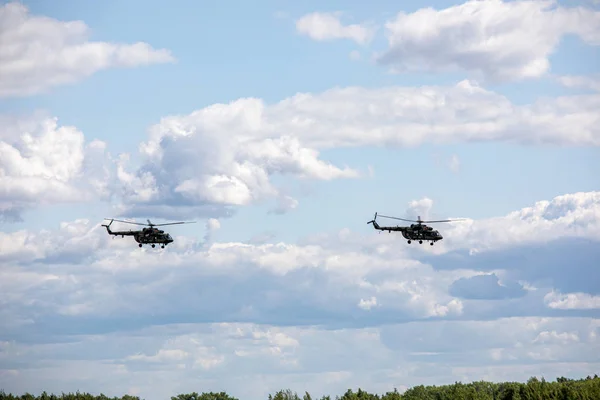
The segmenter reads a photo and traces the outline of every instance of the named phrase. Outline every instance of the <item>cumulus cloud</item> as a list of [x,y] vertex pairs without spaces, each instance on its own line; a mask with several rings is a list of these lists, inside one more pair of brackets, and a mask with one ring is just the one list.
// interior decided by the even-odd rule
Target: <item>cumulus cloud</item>
[[555,309],[600,309],[600,296],[595,296],[585,293],[573,293],[565,294],[557,293],[553,291],[545,296],[544,299],[548,306],[549,307]]
[[10,2],[0,7],[0,97],[26,96],[46,91],[55,86],[73,83],[104,69],[115,67],[133,67],[152,64],[174,62],[174,57],[165,49],[156,50],[146,43],[120,44],[88,41],[89,29],[83,21],[59,21],[48,17],[31,15],[27,7],[18,2]]
[[417,200],[409,201],[408,208],[405,214],[405,218],[415,220],[419,217],[424,220],[428,220],[430,217],[430,212],[433,206],[433,200],[427,197]]
[[591,90],[596,92],[600,92],[600,74],[593,74],[595,75],[585,76],[567,75],[558,77],[559,82],[563,85],[567,87],[574,88],[582,88]]
[[[133,387],[138,387],[140,396],[152,400],[178,393],[191,393],[200,384],[204,391],[225,391],[236,397],[265,398],[277,390],[289,388],[299,393],[307,391],[315,398],[325,395],[340,395],[350,388],[360,387],[371,392],[383,393],[397,387],[400,379],[405,386],[485,379],[523,381],[530,377],[543,375],[547,379],[565,375],[580,376],[593,375],[600,365],[594,355],[599,343],[589,333],[597,331],[598,325],[589,318],[504,318],[496,321],[434,322],[391,325],[386,327],[327,330],[317,327],[278,327],[248,323],[201,324],[159,326],[128,332],[100,336],[81,335],[75,341],[42,344],[11,342],[2,343],[2,363],[16,373],[0,375],[0,384],[6,391],[57,392],[76,377],[81,391],[102,392],[110,396],[126,393]],[[30,366],[26,369],[21,367],[22,362]]]
[[4,116],[0,117],[0,218],[11,221],[20,220],[22,211],[42,205],[90,200],[94,198],[107,199],[111,193],[112,176],[110,170],[110,156],[106,150],[106,143],[95,139],[87,143],[83,133],[73,126],[59,126],[57,119],[39,115],[28,117],[14,117]]
[[[362,235],[350,232],[334,236],[320,235],[297,244],[275,243],[223,243],[210,240],[212,232],[219,228],[218,220],[208,220],[206,238],[200,242],[191,238],[180,237],[165,250],[139,249],[132,240],[109,237],[101,227],[84,220],[64,224],[57,232],[19,232],[0,234],[1,261],[7,266],[3,271],[7,295],[28,300],[31,296],[50,296],[45,301],[47,312],[56,315],[104,316],[117,324],[137,324],[149,317],[187,321],[224,321],[230,318],[267,323],[284,320],[288,323],[314,323],[347,324],[362,318],[372,323],[437,317],[453,318],[462,316],[473,304],[463,300],[517,298],[525,302],[536,299],[541,308],[548,283],[540,290],[524,292],[525,285],[516,282],[535,278],[505,275],[512,266],[504,265],[487,278],[477,271],[486,266],[468,265],[452,270],[433,268],[431,259],[417,261],[424,256],[433,257],[475,247],[488,251],[521,245],[527,241],[554,240],[580,236],[583,231],[588,238],[600,239],[597,215],[600,202],[597,192],[561,196],[541,207],[531,217],[516,220],[515,215],[529,215],[531,208],[490,220],[468,221],[463,228],[456,221],[443,231],[446,238],[435,246],[396,245],[399,239],[393,235]],[[25,267],[36,284],[13,287]],[[546,298],[548,312],[575,301]],[[569,222],[587,215],[579,231],[571,230]],[[377,305],[362,317],[356,316],[357,308]],[[49,330],[66,328],[48,318]],[[300,304],[306,314],[298,315],[292,310]],[[62,266],[48,270],[43,264]],[[110,315],[128,315],[123,320]],[[83,261],[87,265],[83,272],[79,266]],[[44,292],[38,294],[39,285],[44,285]],[[119,281],[105,280],[119,275]],[[77,271],[77,280],[70,278]]]
[[[104,318],[103,327],[138,325],[149,318],[184,322],[241,320],[274,323],[346,323],[354,319],[360,299],[377,297],[376,319],[399,318],[418,319],[432,317],[461,315],[461,303],[445,293],[445,286],[466,274],[462,272],[441,273],[438,279],[432,279],[435,274],[431,268],[400,254],[392,255],[385,252],[375,255],[349,249],[358,238],[334,246],[323,244],[292,245],[283,243],[265,244],[224,243],[212,242],[202,246],[192,240],[179,238],[165,250],[139,249],[129,238],[110,238],[102,228],[85,220],[63,225],[59,231],[34,233],[23,231],[0,235],[3,262],[2,281],[11,306],[3,309],[3,313],[22,312],[8,319],[28,318],[28,295],[45,303],[46,316],[38,321],[47,333],[72,329],[76,318]],[[2,335],[10,335],[11,327],[1,327]],[[293,311],[300,305],[304,309],[300,315]],[[25,270],[34,275],[23,281]],[[91,333],[97,329],[96,324],[88,324]],[[50,271],[43,265],[56,265]],[[213,222],[207,230],[215,229]],[[14,285],[20,279],[23,285]]]
[[[1,233],[0,316],[5,323],[0,326],[0,363],[17,374],[0,377],[0,384],[7,390],[60,390],[61,384],[78,375],[84,391],[107,386],[119,394],[133,387],[163,390],[165,395],[192,390],[200,370],[208,388],[218,387],[230,392],[236,388],[262,396],[284,387],[331,394],[359,384],[366,390],[391,391],[390,382],[401,378],[406,385],[480,379],[525,379],[530,376],[514,375],[515,365],[536,365],[535,373],[562,374],[562,367],[576,368],[573,373],[586,375],[599,366],[592,350],[598,348],[598,322],[581,314],[597,307],[597,297],[580,290],[557,292],[551,282],[511,275],[511,266],[500,257],[492,274],[481,274],[487,265],[466,264],[453,270],[437,269],[431,259],[480,245],[479,234],[444,239],[455,243],[445,246],[398,246],[398,237],[345,231],[332,235],[315,235],[296,244],[220,242],[180,237],[165,249],[139,249],[130,238],[110,238],[99,225],[80,219],[50,231]],[[578,233],[569,229],[568,221],[585,216],[589,219],[581,226],[596,243],[600,240],[597,230],[598,194],[593,192],[561,196],[492,220],[468,221],[467,226],[472,232],[488,231],[487,250],[519,244],[503,240],[507,224],[515,224],[517,215],[523,217],[511,233],[519,237],[519,230],[537,229],[543,237],[548,230],[562,242]],[[161,370],[161,379],[150,386],[142,384],[149,374]],[[207,237],[220,226],[217,220],[207,220]],[[328,378],[310,380],[314,386],[306,386],[308,371]],[[540,266],[525,247],[527,262]],[[277,371],[277,379],[256,380]],[[89,371],[89,378],[80,377],[81,367]],[[565,311],[576,312],[567,319]],[[450,231],[460,227],[449,223]]]
[[219,220],[213,218],[209,218],[206,223],[205,230],[206,228],[206,234],[204,238],[204,243],[208,245],[212,239],[213,234],[218,230],[219,230],[221,226]]
[[366,300],[361,298],[357,306],[365,310],[369,310],[374,307],[377,306],[377,300],[375,296],[370,297],[372,298]]
[[[217,119],[210,118],[211,107],[198,112],[197,125],[208,128],[225,136],[230,124],[240,125],[240,131],[272,137],[283,132],[298,138],[307,146],[314,148],[328,148],[346,146],[387,146],[410,147],[426,143],[440,143],[499,141],[523,144],[598,145],[600,141],[596,108],[600,105],[600,96],[592,95],[573,96],[545,99],[523,106],[514,105],[505,97],[485,89],[470,81],[460,81],[455,86],[385,87],[372,89],[356,87],[338,88],[315,94],[298,94],[272,105],[266,105],[258,100],[241,101],[228,105],[212,106],[216,109],[240,114],[243,108],[246,119],[238,118]],[[190,118],[182,118],[183,123]]]
[[500,217],[479,221],[468,220],[450,223],[444,230],[447,234],[448,240],[443,241],[450,246],[455,248],[464,246],[475,252],[509,247],[521,244],[544,243],[564,237],[588,238],[595,240],[600,239],[600,192],[580,192],[558,196],[550,200],[538,201],[533,205]]
[[[546,352],[550,360],[567,362],[576,359],[586,362],[593,361],[593,356],[586,354],[586,348],[599,346],[596,339],[588,334],[596,331],[598,324],[593,319],[581,318],[510,317],[484,321],[444,321],[440,324],[416,322],[401,326],[384,327],[380,330],[382,342],[391,348],[400,351],[413,354],[415,359],[423,359],[421,352],[437,354],[440,359],[451,359],[455,362],[464,362],[469,360],[471,364],[505,365],[536,360],[534,354]],[[570,343],[571,354],[563,347]],[[581,340],[573,340],[574,335]]]
[[187,368],[205,370],[209,370],[223,363],[224,358],[215,347],[203,346],[198,339],[198,335],[188,334],[174,337],[163,344],[161,348],[151,355],[143,353],[136,353],[124,357],[123,361],[126,366],[133,369],[144,369],[153,364],[159,364],[161,368],[173,367],[178,369]]
[[508,285],[500,282],[498,276],[493,273],[489,274],[478,275],[467,278],[461,278],[454,282],[449,288],[449,293],[459,298],[474,299],[486,299],[488,300],[519,297],[526,295],[526,291],[523,286],[516,282],[510,282]]
[[263,103],[254,99],[242,99],[227,105],[214,105],[197,111],[185,117],[167,117],[151,128],[149,140],[141,145],[141,152],[146,161],[138,171],[128,172],[125,168],[127,158],[120,161],[118,178],[122,188],[121,194],[125,205],[154,207],[154,214],[160,211],[160,206],[168,203],[176,206],[200,208],[210,206],[223,208],[246,205],[276,197],[280,203],[274,211],[281,213],[296,207],[298,201],[282,193],[271,184],[271,177],[278,175],[291,175],[303,179],[322,179],[355,178],[361,176],[359,172],[348,167],[340,168],[319,159],[319,152],[303,145],[299,138],[283,131],[269,132],[269,121],[263,121]]
[[296,21],[296,28],[298,32],[311,38],[318,41],[324,41],[342,39],[349,39],[354,41],[359,44],[366,44],[371,41],[375,33],[374,27],[367,23],[357,24],[345,25],[340,21],[341,13],[337,12],[324,13],[318,12],[313,12],[303,16]]
[[372,89],[354,87],[330,90],[316,94],[298,94],[274,104],[266,104],[258,99],[240,99],[228,104],[215,104],[183,116],[167,116],[149,130],[149,139],[140,146],[143,164],[140,168],[129,168],[126,157],[120,160],[118,170],[123,212],[133,216],[149,213],[169,218],[195,215],[226,216],[235,207],[278,198],[279,204],[274,211],[281,212],[294,208],[296,203],[290,193],[283,193],[272,184],[272,177],[284,175],[323,180],[360,177],[367,174],[350,167],[335,166],[321,159],[318,150],[348,146],[380,146],[411,147],[426,143],[442,143],[496,141],[524,144],[583,145],[600,145],[599,117],[596,111],[600,104],[600,95],[571,96],[519,106],[513,104],[506,98],[467,81],[461,81],[456,86],[407,88],[391,87]]
[[[298,204],[292,193],[275,186],[272,181],[280,176],[325,180],[363,177],[373,173],[346,166],[337,166],[322,159],[319,152],[323,149],[357,146],[413,147],[425,143],[442,143],[496,141],[524,144],[583,145],[600,145],[599,117],[600,96],[596,94],[545,99],[529,105],[514,105],[506,98],[467,81],[449,87],[388,87],[373,89],[353,87],[330,90],[315,94],[298,94],[274,104],[266,104],[258,99],[240,99],[228,104],[215,104],[183,116],[167,116],[150,128],[148,139],[140,145],[141,166],[131,165],[127,153],[111,160],[104,143],[95,140],[86,144],[82,133],[73,127],[60,127],[55,119],[5,117],[1,128],[3,188],[6,192],[2,206],[4,219],[18,219],[21,211],[40,201],[51,203],[71,199],[84,199],[79,182],[101,198],[117,200],[116,214],[134,217],[151,215],[172,219],[204,217],[223,218],[230,216],[237,207],[274,200],[278,203],[271,209],[278,214],[295,209]],[[53,153],[43,149],[57,148]]]
[[562,37],[569,34],[577,35],[588,44],[600,45],[600,12],[582,7],[562,7],[555,1],[524,1],[480,0],[470,1],[441,10],[423,8],[411,13],[401,12],[392,20],[386,23],[389,49],[378,58],[379,63],[390,66],[396,71],[432,71],[465,70],[486,80],[503,81],[542,77],[550,70],[549,57],[558,45]]

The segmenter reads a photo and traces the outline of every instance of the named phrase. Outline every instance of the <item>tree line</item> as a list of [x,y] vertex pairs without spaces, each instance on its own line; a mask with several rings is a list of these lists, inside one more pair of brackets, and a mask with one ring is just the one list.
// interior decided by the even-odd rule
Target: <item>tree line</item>
[[[600,400],[600,378],[595,375],[580,379],[558,378],[554,381],[547,381],[543,378],[531,377],[526,383],[516,382],[504,382],[498,383],[483,381],[479,381],[468,383],[457,382],[451,385],[431,386],[418,385],[401,393],[396,390],[382,394],[369,393],[361,389],[355,391],[348,389],[344,394],[333,397],[327,395],[315,400]],[[7,393],[0,389],[0,400],[143,400],[136,396],[126,395],[119,397],[108,397],[103,394],[97,395],[77,392],[73,393],[49,394],[44,392],[37,396],[29,393],[18,395]],[[242,400],[223,392],[192,393],[173,395],[170,400]],[[288,389],[269,394],[268,400],[313,400],[309,393],[299,394]]]

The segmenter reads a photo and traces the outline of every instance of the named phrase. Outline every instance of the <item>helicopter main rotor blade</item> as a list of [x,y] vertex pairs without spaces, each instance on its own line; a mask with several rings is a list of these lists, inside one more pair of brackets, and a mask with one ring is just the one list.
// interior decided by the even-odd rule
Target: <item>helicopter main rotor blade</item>
[[168,225],[185,224],[196,223],[196,221],[192,221],[190,222],[175,222],[171,223],[157,224],[153,224],[153,226],[163,226]]
[[450,222],[466,220],[467,219],[454,219],[452,220],[440,220],[426,221],[422,221],[420,222],[427,223],[431,223],[446,222]]
[[126,221],[115,219],[112,220],[124,223],[133,224],[137,225],[146,226],[147,224],[140,223],[134,222]]
[[424,222],[422,221],[410,220],[396,217],[388,216],[386,216],[378,214],[379,217],[381,217],[393,219],[405,221],[410,222]]

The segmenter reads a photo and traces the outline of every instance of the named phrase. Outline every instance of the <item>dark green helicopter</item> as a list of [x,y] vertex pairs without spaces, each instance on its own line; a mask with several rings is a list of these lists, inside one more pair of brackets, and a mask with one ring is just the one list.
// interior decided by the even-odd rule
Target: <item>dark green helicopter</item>
[[[147,224],[111,219],[109,225],[100,225],[106,227],[107,231],[110,235],[123,237],[126,236],[133,236],[136,242],[139,243],[140,249],[145,244],[150,244],[153,249],[156,244],[160,244],[162,249],[163,248],[174,240],[171,235],[154,227],[158,226],[173,225],[179,224],[194,223],[196,221],[188,222],[178,222],[159,224],[153,224],[149,219]],[[115,221],[131,224],[146,226],[149,228],[144,228],[140,230],[118,231],[111,231],[110,226],[114,220]]]
[[374,219],[366,223],[368,224],[372,223],[375,229],[382,231],[399,231],[409,244],[414,240],[418,240],[421,245],[425,241],[430,241],[430,245],[432,245],[436,242],[442,240],[443,236],[436,230],[424,224],[427,223],[451,222],[463,220],[465,219],[446,220],[422,221],[419,215],[417,221],[395,217],[379,215],[381,217],[411,222],[416,222],[416,224],[412,224],[404,227],[398,226],[393,227],[389,226],[380,226],[376,221],[378,214],[375,212]]

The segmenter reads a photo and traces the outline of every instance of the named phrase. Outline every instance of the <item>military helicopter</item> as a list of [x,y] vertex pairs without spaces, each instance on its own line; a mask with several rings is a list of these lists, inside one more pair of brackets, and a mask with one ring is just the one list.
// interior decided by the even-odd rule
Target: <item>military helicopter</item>
[[[115,219],[111,219],[109,225],[102,224],[101,226],[106,227],[108,234],[115,236],[133,236],[135,240],[139,245],[140,249],[145,244],[150,244],[154,249],[156,244],[160,244],[162,249],[163,248],[174,241],[170,234],[166,233],[162,230],[156,229],[155,226],[160,226],[191,223],[195,223],[195,221],[189,222],[177,222],[161,224],[153,224],[149,219],[147,224],[125,221]],[[150,226],[147,228],[143,228],[142,230],[132,231],[133,230],[125,231],[111,231],[110,226],[114,221],[145,226]]]
[[465,219],[426,221],[423,221],[419,215],[417,221],[395,217],[380,215],[381,217],[400,220],[410,222],[415,222],[417,223],[412,225],[403,227],[399,226],[393,227],[380,226],[376,221],[378,214],[375,212],[374,219],[366,223],[368,224],[372,223],[375,229],[382,231],[399,231],[409,244],[414,240],[419,240],[420,245],[425,241],[430,241],[430,245],[434,246],[434,243],[443,239],[443,237],[437,230],[433,230],[433,228],[424,224],[426,223],[451,222],[463,220]]

